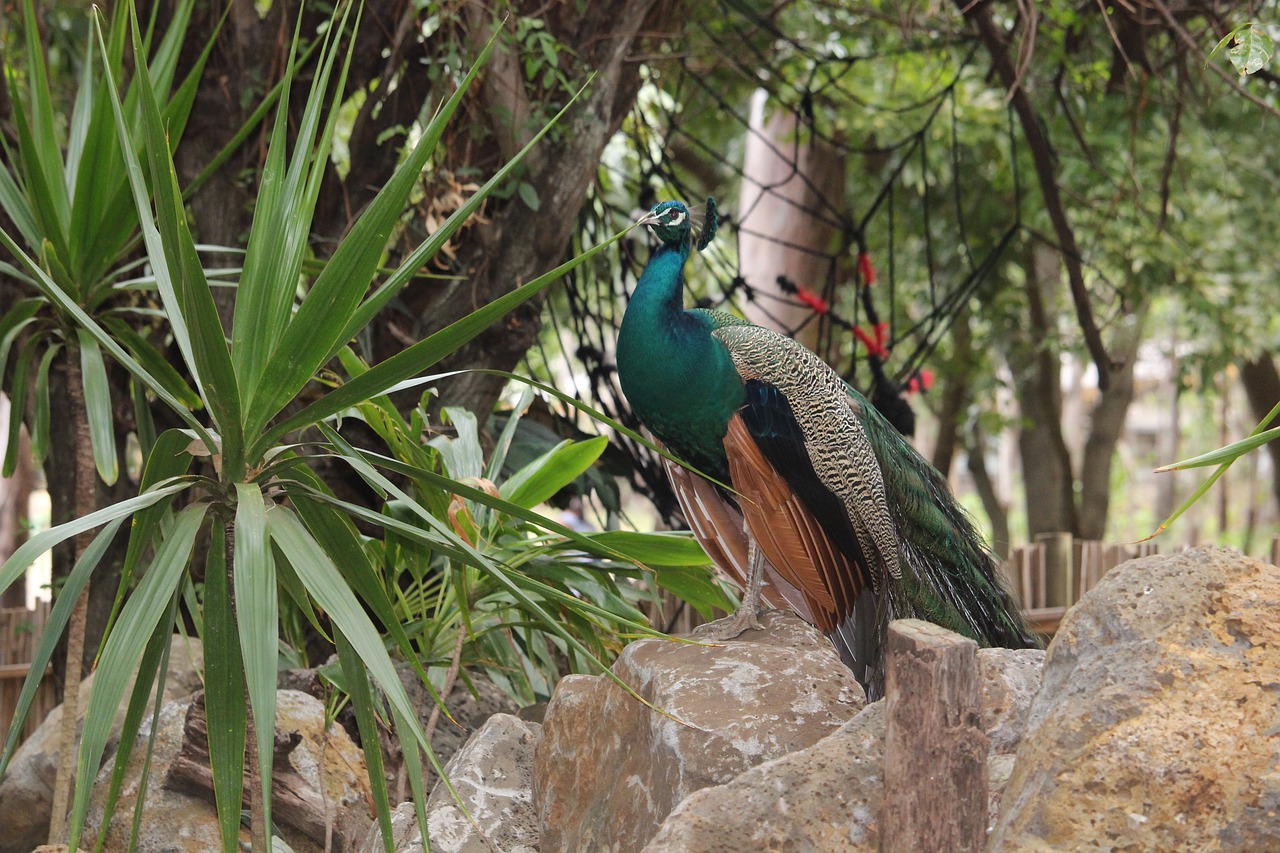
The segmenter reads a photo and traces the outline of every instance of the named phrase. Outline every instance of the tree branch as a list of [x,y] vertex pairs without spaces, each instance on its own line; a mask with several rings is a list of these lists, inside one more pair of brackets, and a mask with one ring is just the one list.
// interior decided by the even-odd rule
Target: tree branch
[[956,0],[957,7],[978,33],[988,50],[994,69],[1008,90],[1008,96],[1016,111],[1030,150],[1047,212],[1054,228],[1066,267],[1073,303],[1086,346],[1097,367],[1099,388],[1104,391],[1108,386],[1112,363],[1107,353],[1091,309],[1084,281],[1078,246],[1062,202],[1055,172],[1053,151],[1044,126],[1025,90],[1019,85],[1017,72],[1010,58],[1006,35],[993,21],[988,0],[970,4],[964,0]]
[[[1203,61],[1205,54],[1190,33],[1178,22],[1166,3],[1161,0],[1147,0],[1150,6],[1160,14],[1170,30],[1188,49],[1191,53]],[[1248,91],[1241,85],[1236,77],[1220,65],[1213,64],[1209,66],[1219,77],[1225,80],[1234,92],[1274,116],[1280,117],[1280,109]]]

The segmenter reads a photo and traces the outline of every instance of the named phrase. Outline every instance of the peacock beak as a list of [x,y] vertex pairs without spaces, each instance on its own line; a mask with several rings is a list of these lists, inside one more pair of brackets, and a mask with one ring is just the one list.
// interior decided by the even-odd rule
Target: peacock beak
[[659,222],[659,217],[656,211],[651,210],[639,219],[636,223],[637,226],[648,226],[656,224]]

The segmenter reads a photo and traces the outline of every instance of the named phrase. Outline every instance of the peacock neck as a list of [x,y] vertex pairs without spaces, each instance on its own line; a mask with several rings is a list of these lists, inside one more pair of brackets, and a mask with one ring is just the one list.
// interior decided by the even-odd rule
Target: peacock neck
[[654,253],[642,274],[633,295],[624,318],[624,324],[633,317],[659,327],[674,322],[676,318],[683,314],[683,268],[690,254],[690,245],[685,241],[678,248],[663,244]]
[[732,412],[743,403],[742,384],[723,345],[713,338],[711,317],[705,313],[683,309],[683,266],[690,253],[688,243],[681,247],[662,246],[653,254],[633,293],[620,328],[617,346],[618,377],[632,409],[652,432],[677,455],[720,480],[728,476],[721,442]]

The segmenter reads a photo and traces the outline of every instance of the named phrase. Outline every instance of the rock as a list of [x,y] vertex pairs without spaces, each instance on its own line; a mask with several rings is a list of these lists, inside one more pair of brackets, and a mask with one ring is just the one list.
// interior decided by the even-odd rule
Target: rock
[[[752,768],[725,785],[705,788],[690,795],[672,812],[644,850],[648,853],[714,853],[761,849],[787,849],[817,851],[878,851],[880,842],[878,824],[883,799],[884,701],[873,703],[831,735],[809,747]],[[992,816],[1012,762],[1039,681],[1044,652],[1033,650],[982,649],[978,652],[983,704],[981,718],[990,742],[988,764]]]
[[643,853],[736,853],[751,850],[855,851],[879,851],[878,821],[883,791],[884,702],[879,701],[867,707],[833,733],[809,747],[751,768],[727,784],[703,789],[691,794],[668,816],[646,847]]
[[[445,786],[438,782],[427,804],[431,849],[443,853],[535,853],[538,848],[538,821],[532,805],[532,770],[534,745],[541,735],[541,726],[506,714],[495,714],[455,754],[446,767],[447,776],[479,829],[466,818]],[[393,814],[393,838],[397,853],[421,853],[424,847],[411,803],[403,803]],[[383,849],[381,833],[375,823],[361,848],[361,853],[380,853]]]
[[1014,753],[1024,737],[1032,701],[1040,689],[1046,653],[1038,649],[1016,649],[990,648],[977,651],[982,693],[982,723],[990,741],[991,756]]
[[[480,672],[474,671],[457,681],[446,699],[446,706],[453,719],[452,723],[441,714],[431,736],[432,747],[440,763],[446,764],[460,747],[495,713],[517,714],[517,703]],[[397,740],[384,741],[384,765],[387,769],[387,780],[393,802],[407,800],[411,791],[402,768],[403,760]],[[418,711],[420,724],[426,729],[432,712],[437,706],[412,669],[404,668],[399,672],[411,702]],[[430,791],[439,779],[424,753],[422,760],[425,790]]]
[[982,724],[989,738],[988,771],[988,827],[994,825],[999,813],[1000,804],[1014,764],[1014,755],[1025,734],[1031,705],[1040,688],[1046,654],[1042,649],[979,649],[978,658],[982,695]]
[[[325,726],[325,706],[313,697],[285,689],[277,693],[276,754],[273,775],[273,820],[285,841],[298,853],[318,853],[324,849],[324,813],[328,812],[338,853],[354,848],[353,841],[363,837],[371,820],[367,777],[362,753],[338,725]],[[191,700],[166,703],[161,707],[137,849],[141,853],[176,853],[221,849],[216,811],[210,790],[188,774],[170,773],[180,761],[185,737],[193,730],[188,718]],[[140,730],[125,773],[120,799],[106,834],[106,850],[126,850],[150,726],[148,718]],[[86,826],[87,837],[93,838],[100,828],[113,765],[103,766],[91,797]],[[248,830],[241,830],[241,840],[248,841]]]
[[762,617],[763,628],[716,647],[649,638],[628,645],[612,670],[660,712],[645,706],[605,676],[569,676],[559,683],[545,715],[543,737],[534,754],[534,799],[541,820],[543,850],[635,850],[644,845],[675,805],[696,790],[728,782],[750,767],[812,745],[850,719],[865,703],[863,692],[824,636],[792,614],[774,611]]
[[[52,795],[59,752],[62,709],[60,704],[49,714],[32,735],[17,750],[0,784],[0,826],[0,853],[27,853],[47,840],[52,808]],[[203,665],[201,641],[176,635],[172,638],[164,692],[164,702],[190,696],[202,687],[200,676]],[[107,755],[113,754],[134,682],[130,679],[112,729]],[[96,674],[90,673],[82,682],[79,703],[79,716],[82,722],[91,695]]]
[[1042,691],[1036,697],[991,842],[992,850],[1198,850],[1251,851],[1280,849],[1280,620],[1280,569],[1219,547],[1133,560],[1114,569],[1067,614],[1048,652]]
[[[189,701],[167,702],[160,711],[138,847],[138,851],[172,851],[176,853],[221,850],[216,810],[212,800],[196,799],[183,795],[175,795],[163,786],[162,781],[170,763],[181,747],[183,739],[183,728]],[[132,752],[113,819],[107,831],[106,850],[126,850],[139,782],[140,769],[151,727],[148,716],[142,723]],[[97,778],[86,820],[84,839],[93,841],[102,827],[104,803],[114,763],[106,760]],[[242,830],[240,840],[248,843],[248,830]]]
[[443,783],[437,783],[428,802],[428,827],[433,849],[448,853],[485,853],[494,849],[508,853],[537,853],[539,841],[539,825],[532,799],[532,783],[534,748],[542,734],[542,726],[505,714],[495,714],[454,756],[446,767],[446,775],[484,836],[468,821]]
[[[391,818],[393,850],[397,853],[424,853],[424,849],[413,802],[403,802],[392,811]],[[375,820],[359,850],[359,853],[383,853],[384,849],[380,827]]]

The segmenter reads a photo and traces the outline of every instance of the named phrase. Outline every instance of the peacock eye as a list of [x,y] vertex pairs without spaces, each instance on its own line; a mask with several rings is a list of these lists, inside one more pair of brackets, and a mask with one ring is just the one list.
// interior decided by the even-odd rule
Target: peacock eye
[[680,211],[671,211],[668,215],[668,224],[672,226],[678,226],[685,220],[685,214]]

